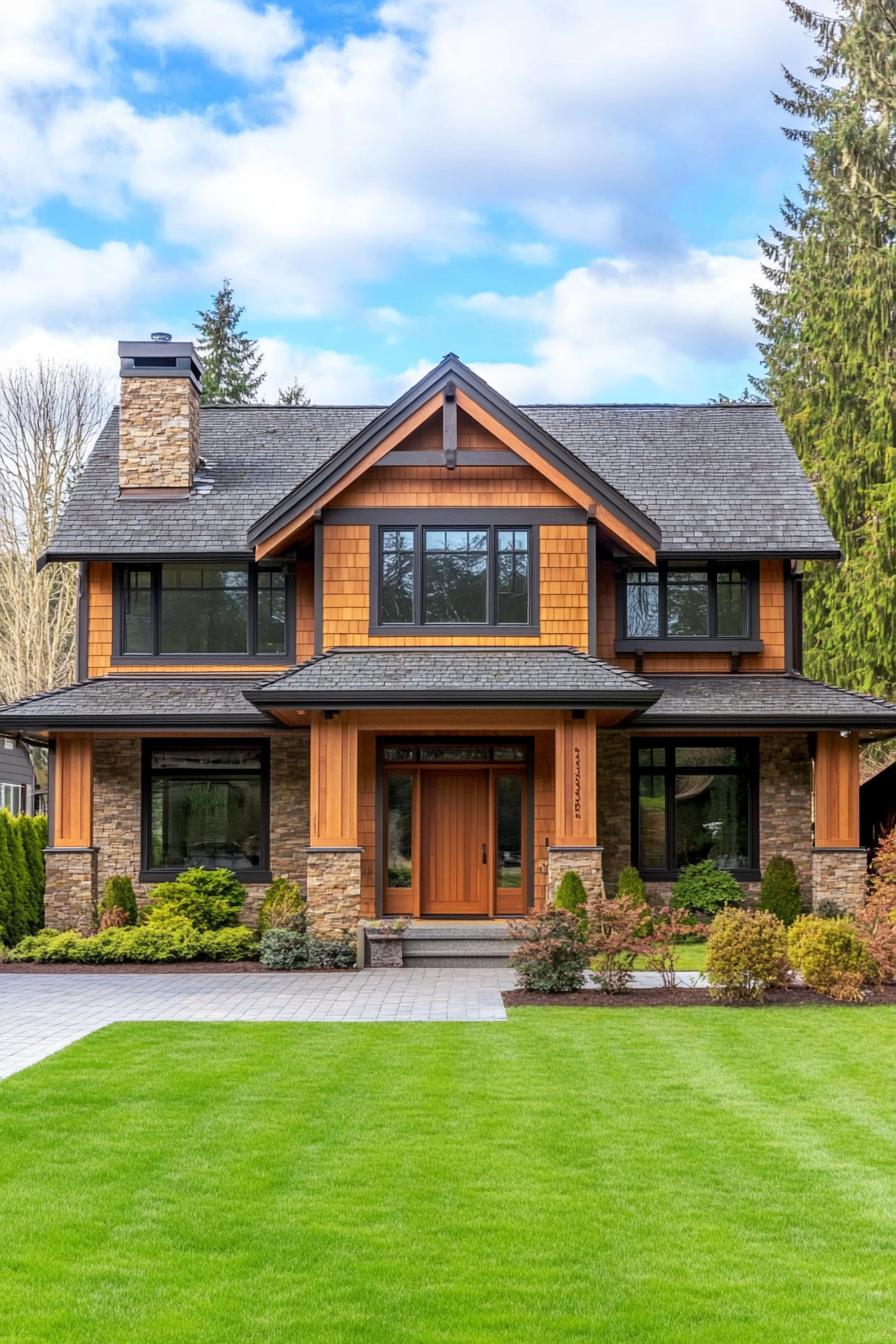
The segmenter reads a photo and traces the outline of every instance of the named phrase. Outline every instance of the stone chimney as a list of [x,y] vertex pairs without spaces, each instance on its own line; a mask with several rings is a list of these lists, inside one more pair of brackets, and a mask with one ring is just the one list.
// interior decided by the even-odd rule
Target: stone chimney
[[188,493],[199,458],[199,410],[202,363],[191,342],[172,342],[167,333],[154,333],[150,342],[119,342],[121,385],[119,428],[119,485],[122,494],[169,495],[176,497]]

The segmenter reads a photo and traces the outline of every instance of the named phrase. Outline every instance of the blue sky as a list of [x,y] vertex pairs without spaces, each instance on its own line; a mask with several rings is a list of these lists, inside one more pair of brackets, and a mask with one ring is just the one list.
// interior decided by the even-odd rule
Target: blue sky
[[256,3],[252,0],[33,0],[0,13],[0,362],[77,357],[115,370],[115,342],[162,327],[182,339],[224,274],[231,277],[250,332],[261,339],[269,375],[265,397],[297,375],[316,401],[383,401],[452,348],[516,401],[703,400],[720,391],[737,394],[757,367],[750,286],[757,277],[757,237],[776,219],[782,195],[796,193],[801,155],[782,135],[770,90],[783,88],[782,63],[804,72],[812,49],[775,0],[390,0],[386,3]]

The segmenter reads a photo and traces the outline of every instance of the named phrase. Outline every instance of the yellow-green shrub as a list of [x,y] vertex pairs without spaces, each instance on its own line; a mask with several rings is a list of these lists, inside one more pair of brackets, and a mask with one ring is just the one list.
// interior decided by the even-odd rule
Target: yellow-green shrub
[[848,918],[824,919],[816,915],[806,915],[797,920],[788,932],[788,951],[793,968],[800,973],[806,986],[840,1001],[857,1001],[861,999],[861,985],[877,978],[877,970],[854,924]]
[[786,927],[775,915],[765,911],[750,911],[729,907],[718,914],[711,924],[707,941],[706,973],[711,997],[723,1002],[763,1002],[767,989],[786,984],[788,968]]

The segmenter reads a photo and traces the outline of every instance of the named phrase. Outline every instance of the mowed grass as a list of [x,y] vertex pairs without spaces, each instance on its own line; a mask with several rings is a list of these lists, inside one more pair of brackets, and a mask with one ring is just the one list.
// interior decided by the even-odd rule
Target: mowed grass
[[[677,971],[704,971],[706,966],[707,946],[706,942],[689,944],[678,944],[676,950]],[[645,957],[638,957],[635,964],[637,969],[646,969],[646,961]]]
[[831,1007],[784,1010],[665,1009],[519,1010],[499,1024],[147,1024],[114,1026],[0,1086],[0,1339],[18,1344],[210,1344],[474,1341],[752,1342],[893,1341],[896,1311],[896,1011]]

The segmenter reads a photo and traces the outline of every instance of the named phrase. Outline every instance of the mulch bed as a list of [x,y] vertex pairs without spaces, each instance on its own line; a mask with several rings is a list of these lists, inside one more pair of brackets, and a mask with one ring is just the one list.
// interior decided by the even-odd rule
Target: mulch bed
[[[504,991],[502,996],[506,1007],[633,1008],[644,1007],[716,1007],[723,1006],[712,1000],[706,989],[682,988],[674,992],[660,988],[635,990],[625,994],[607,994],[593,989],[564,994],[549,995],[522,990]],[[765,1007],[833,1006],[835,1001],[804,988],[768,992]],[[840,1005],[855,1007],[889,1005],[896,1005],[896,985],[888,985],[880,989],[866,990],[863,1003]],[[757,1005],[730,1005],[751,1008]]]
[[302,968],[296,971],[282,971],[263,966],[258,961],[225,962],[203,961],[154,963],[126,963],[90,965],[59,963],[0,963],[0,974],[94,974],[98,975],[121,974],[175,974],[192,973],[215,974],[253,973],[274,975],[303,974],[330,974],[337,972],[353,971],[357,968]]

